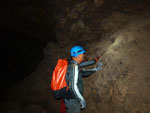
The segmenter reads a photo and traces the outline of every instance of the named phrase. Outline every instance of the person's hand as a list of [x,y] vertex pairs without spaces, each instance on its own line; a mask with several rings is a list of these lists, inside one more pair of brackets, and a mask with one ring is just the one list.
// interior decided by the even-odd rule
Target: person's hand
[[102,69],[102,65],[104,65],[102,63],[98,63],[96,67],[96,71],[98,71]]
[[100,56],[93,59],[96,61],[97,62],[99,60]]
[[83,100],[81,102],[81,109],[87,108],[86,107],[86,102],[87,101]]

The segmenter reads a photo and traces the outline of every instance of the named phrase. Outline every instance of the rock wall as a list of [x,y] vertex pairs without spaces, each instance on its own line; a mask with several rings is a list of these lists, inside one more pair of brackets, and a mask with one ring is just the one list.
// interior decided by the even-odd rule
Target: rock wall
[[[102,56],[100,61],[104,62],[103,70],[97,73],[86,80],[86,87],[85,92],[86,100],[88,100],[89,104],[88,108],[85,111],[85,113],[89,112],[100,113],[110,113],[108,112],[117,113],[130,113],[143,112],[147,113],[150,111],[149,106],[149,96],[150,92],[149,88],[149,69],[150,69],[149,65],[148,65],[150,61],[149,59],[150,51],[149,53],[150,46],[149,48],[150,41],[148,37],[149,37],[149,31],[147,27],[148,25],[149,27],[149,19],[142,19],[142,20],[135,23],[133,21],[132,25],[128,26],[128,28],[126,28],[112,35],[111,36],[109,40],[99,43],[94,43],[94,47],[90,49],[92,49],[97,52],[98,55],[106,46],[104,54]],[[111,39],[115,38],[115,41],[112,42]],[[143,21],[145,21],[145,24],[143,24]],[[89,53],[89,55],[90,55],[94,53]]]
[[[32,113],[36,112],[45,113],[59,113],[59,101],[54,99],[51,94],[49,86],[52,72],[59,58],[69,58],[69,52],[71,47],[78,44],[83,46],[86,50],[86,56],[88,59],[92,59],[97,56],[102,56],[98,61],[103,63],[103,69],[89,77],[84,79],[85,90],[84,93],[85,100],[87,101],[87,108],[81,112],[84,113],[150,113],[150,70],[150,58],[150,14],[149,3],[148,1],[142,2],[140,0],[136,2],[132,1],[119,1],[112,5],[112,1],[107,4],[107,0],[103,5],[99,6],[95,6],[93,2],[89,1],[79,1],[72,6],[64,8],[63,12],[57,19],[57,23],[55,29],[56,36],[59,43],[49,42],[43,50],[44,54],[44,58],[38,65],[37,69],[22,82],[21,82],[10,89],[9,88],[7,97],[1,106],[1,111],[4,113]],[[87,67],[90,68],[95,67],[95,65]]]

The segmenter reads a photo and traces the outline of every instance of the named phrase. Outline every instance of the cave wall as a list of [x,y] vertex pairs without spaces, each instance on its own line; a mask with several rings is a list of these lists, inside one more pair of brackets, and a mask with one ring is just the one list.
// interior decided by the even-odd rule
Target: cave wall
[[[2,113],[31,113],[37,112],[42,113],[59,113],[59,101],[54,99],[51,94],[50,87],[50,83],[52,72],[59,58],[69,58],[70,54],[69,52],[71,47],[77,44],[84,46],[86,50],[86,56],[88,59],[92,59],[97,56],[102,56],[98,61],[103,63],[103,67],[101,71],[97,72],[91,76],[84,79],[85,91],[84,96],[87,103],[87,108],[81,112],[84,113],[150,113],[150,79],[149,77],[150,73],[149,69],[150,59],[149,61],[150,53],[150,14],[149,1],[141,1],[115,0],[111,1],[107,0],[103,2],[99,0],[91,1],[93,0],[84,1],[86,0],[80,1],[64,2],[57,0],[53,3],[56,9],[59,5],[56,3],[62,3],[60,9],[57,9],[55,14],[56,24],[54,31],[59,43],[49,42],[43,50],[44,56],[42,61],[38,65],[35,71],[28,76],[24,81],[17,84],[8,90],[5,101],[1,105]],[[91,68],[97,66],[95,65],[88,67]]]

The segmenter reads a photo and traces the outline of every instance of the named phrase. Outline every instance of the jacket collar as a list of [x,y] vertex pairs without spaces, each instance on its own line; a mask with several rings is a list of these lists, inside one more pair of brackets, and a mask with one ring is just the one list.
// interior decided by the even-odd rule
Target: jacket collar
[[78,63],[76,61],[72,60],[71,59],[71,63],[77,64],[78,66]]

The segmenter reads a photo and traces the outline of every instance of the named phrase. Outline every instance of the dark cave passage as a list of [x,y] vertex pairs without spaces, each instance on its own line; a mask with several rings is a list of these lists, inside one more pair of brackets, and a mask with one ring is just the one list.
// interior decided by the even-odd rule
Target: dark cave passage
[[49,8],[53,8],[51,3],[53,2],[49,1],[44,2],[40,1],[21,1],[21,2],[17,0],[13,1],[7,1],[9,0],[5,1],[1,1],[1,13],[0,30],[1,28],[0,35],[1,39],[0,43],[1,57],[1,64],[2,68],[1,70],[0,89],[4,90],[12,86],[22,80],[32,72],[36,69],[37,64],[43,59],[43,49],[49,41],[51,41],[55,43],[57,43],[57,39],[54,31],[55,23],[53,19],[52,20],[53,14],[53,10],[47,10],[47,7],[43,6],[45,5],[45,2]]
[[4,90],[12,86],[22,80],[35,70],[38,63],[39,62],[43,59],[43,49],[48,42],[51,41],[55,43],[57,43],[57,41],[55,35],[51,33],[51,38],[50,36],[47,40],[45,37],[33,37],[22,34],[18,34],[16,31],[5,29],[4,29],[0,31],[1,39],[0,43],[1,55],[1,65],[2,67],[1,72],[0,87],[3,91]]

